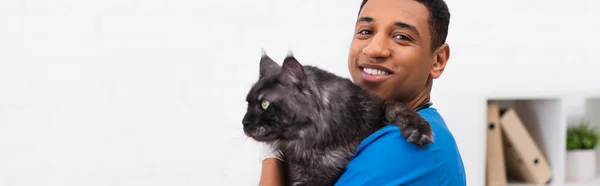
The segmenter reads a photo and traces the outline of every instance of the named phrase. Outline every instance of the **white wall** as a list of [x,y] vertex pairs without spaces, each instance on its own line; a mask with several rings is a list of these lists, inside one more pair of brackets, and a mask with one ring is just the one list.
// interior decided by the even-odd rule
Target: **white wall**
[[[304,63],[317,65],[349,78],[346,66],[347,50],[360,0],[346,1],[299,0],[284,1],[264,0],[245,1],[239,0],[202,1],[180,0],[97,0],[32,0],[28,1],[0,0],[0,150],[0,185],[239,185],[255,185],[259,174],[256,148],[252,141],[241,134],[241,119],[245,110],[245,94],[257,75],[260,48],[264,48],[277,60],[281,60],[289,47]],[[450,34],[451,57],[448,69],[442,78],[436,82],[433,97],[436,106],[441,110],[457,139],[465,161],[469,185],[482,185],[484,172],[484,105],[482,95],[514,91],[523,92],[548,91],[575,93],[579,91],[600,92],[598,67],[600,62],[595,55],[598,46],[600,26],[597,22],[599,2],[590,0],[570,1],[549,0],[541,1],[495,1],[453,0],[448,2],[452,14]]]

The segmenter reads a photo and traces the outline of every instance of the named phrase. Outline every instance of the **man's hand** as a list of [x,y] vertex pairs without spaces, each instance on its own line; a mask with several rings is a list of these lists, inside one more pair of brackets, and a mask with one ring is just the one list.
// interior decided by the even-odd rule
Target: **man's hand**
[[259,184],[259,186],[282,186],[284,185],[283,166],[283,162],[275,158],[267,158],[262,161],[262,170],[260,179]]

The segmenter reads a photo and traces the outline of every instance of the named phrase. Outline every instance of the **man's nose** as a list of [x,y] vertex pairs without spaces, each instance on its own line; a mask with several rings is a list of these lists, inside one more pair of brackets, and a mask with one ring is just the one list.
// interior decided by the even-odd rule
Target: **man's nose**
[[391,53],[389,47],[389,41],[385,34],[380,33],[374,36],[366,47],[363,48],[363,54],[371,58],[377,59],[378,58],[385,58],[389,57]]

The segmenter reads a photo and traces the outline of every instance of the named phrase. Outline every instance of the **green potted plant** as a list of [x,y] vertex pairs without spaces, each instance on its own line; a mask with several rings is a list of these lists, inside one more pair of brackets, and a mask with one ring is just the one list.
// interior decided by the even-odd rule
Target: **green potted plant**
[[599,142],[600,134],[596,128],[591,126],[589,122],[584,120],[578,125],[567,127],[567,160],[566,164],[567,168],[566,172],[568,181],[586,181],[594,178],[596,174],[596,148]]

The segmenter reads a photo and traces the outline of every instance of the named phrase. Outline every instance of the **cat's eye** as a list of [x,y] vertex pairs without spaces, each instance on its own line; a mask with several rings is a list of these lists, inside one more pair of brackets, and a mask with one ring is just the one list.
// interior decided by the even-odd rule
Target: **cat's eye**
[[269,107],[270,103],[269,101],[265,100],[263,102],[262,100],[261,107],[264,111],[265,110]]

